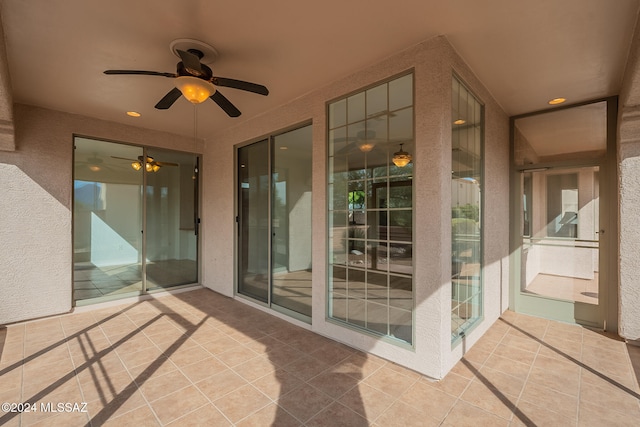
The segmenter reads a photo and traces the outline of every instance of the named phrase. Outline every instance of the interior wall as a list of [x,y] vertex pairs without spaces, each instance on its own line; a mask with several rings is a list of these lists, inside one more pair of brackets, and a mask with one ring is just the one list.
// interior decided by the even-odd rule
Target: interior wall
[[[72,274],[73,268],[72,209],[73,134],[80,134],[97,138],[165,148],[179,147],[194,147],[193,139],[174,135],[26,105],[16,104],[14,110],[17,151],[0,151],[0,235],[2,239],[0,250],[0,324],[8,323],[66,312],[72,309]],[[199,153],[203,147],[201,141],[194,150]]]
[[[204,159],[203,232],[203,285],[226,295],[233,296],[236,264],[234,242],[236,238],[235,211],[231,200],[235,199],[235,146],[260,139],[264,136],[312,119],[313,137],[313,218],[312,231],[313,263],[313,309],[312,330],[360,349],[390,359],[435,378],[441,378],[461,355],[500,314],[507,307],[508,297],[508,118],[442,36],[412,47],[380,62],[308,94],[284,106],[214,135],[206,142]],[[332,100],[409,70],[414,69],[415,82],[416,150],[414,154],[415,170],[414,280],[415,288],[415,349],[409,350],[326,320],[327,252],[327,182],[326,103]],[[450,221],[451,211],[451,96],[452,70],[456,71],[486,105],[485,244],[485,321],[470,334],[466,343],[451,351],[450,335],[451,301]]]

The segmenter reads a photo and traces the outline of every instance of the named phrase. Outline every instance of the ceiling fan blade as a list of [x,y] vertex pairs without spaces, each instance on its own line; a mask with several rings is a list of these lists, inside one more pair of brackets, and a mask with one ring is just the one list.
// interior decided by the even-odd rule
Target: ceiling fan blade
[[115,156],[111,156],[111,158],[122,160],[133,161],[131,162],[136,161],[138,160],[134,159],[133,159],[121,157]]
[[155,106],[156,109],[166,109],[170,108],[173,104],[182,94],[180,90],[176,88],[174,88],[166,94]]
[[228,87],[260,94],[265,96],[269,94],[268,90],[265,86],[258,84],[239,80],[220,77],[214,77],[211,82],[215,85],[223,87]]
[[179,164],[170,162],[168,162],[158,161],[154,163],[160,166],[179,166]]
[[173,73],[157,72],[153,71],[131,70],[106,70],[103,74],[112,75],[145,75],[160,76],[173,78],[177,77],[177,74]]
[[209,97],[215,102],[231,117],[237,117],[241,115],[241,112],[225,97],[218,91]]
[[199,57],[193,53],[181,50],[176,50],[179,54],[183,64],[186,70],[191,74],[195,76],[202,76],[203,72]]

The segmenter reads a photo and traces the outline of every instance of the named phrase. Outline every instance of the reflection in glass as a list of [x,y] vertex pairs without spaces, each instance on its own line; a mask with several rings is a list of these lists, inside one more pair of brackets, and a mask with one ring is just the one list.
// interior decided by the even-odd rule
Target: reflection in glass
[[452,246],[451,250],[452,290],[451,333],[454,342],[464,335],[465,331],[475,324],[482,317],[482,301],[483,287],[481,275],[482,265],[482,194],[483,180],[482,165],[483,161],[482,154],[484,120],[482,105],[455,76],[452,82],[452,127],[451,230]]
[[77,137],[75,141],[74,186],[74,297],[76,301],[98,298],[106,299],[139,294],[142,290],[142,200],[143,174],[131,168],[131,163],[143,154],[143,148]]
[[[311,299],[312,255],[311,235],[312,161],[312,145],[311,126],[307,126],[274,137],[272,184],[271,232],[272,238],[272,303],[304,315],[310,317],[312,309]],[[339,225],[345,226],[346,220],[343,210],[342,215],[336,215]],[[286,151],[279,148],[287,147]]]
[[196,157],[192,154],[178,153],[157,149],[149,149],[146,154],[162,165],[158,172],[147,173],[146,200],[146,261],[147,289],[165,288],[179,285],[197,283],[197,244],[195,206]]
[[413,340],[412,312],[413,308],[413,261],[412,246],[413,236],[412,185],[413,163],[401,168],[390,163],[392,156],[402,142],[405,151],[415,153],[413,114],[413,75],[409,74],[329,104],[329,208],[330,312],[330,317],[384,336],[392,337],[410,344]]
[[597,305],[599,301],[599,167],[595,166],[588,167],[558,168],[528,172],[524,174],[523,197],[523,217],[527,219],[526,226],[530,234],[523,234],[522,243],[522,292],[563,300]]
[[238,154],[239,191],[238,200],[240,217],[239,230],[239,265],[238,292],[264,302],[268,302],[269,286],[269,274],[270,270],[268,260],[270,242],[269,235],[269,172],[268,163],[264,160],[268,158],[268,141],[264,140],[239,149]]

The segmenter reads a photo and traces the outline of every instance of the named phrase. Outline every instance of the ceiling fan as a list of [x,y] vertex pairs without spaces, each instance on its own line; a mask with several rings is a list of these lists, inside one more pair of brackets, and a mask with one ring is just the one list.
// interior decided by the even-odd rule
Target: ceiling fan
[[211,68],[201,62],[204,55],[202,50],[191,48],[186,50],[176,49],[175,51],[180,57],[181,61],[177,63],[176,73],[134,70],[106,70],[103,74],[112,75],[120,74],[129,75],[141,75],[160,76],[175,79],[175,87],[170,91],[155,105],[155,109],[168,109],[182,95],[195,105],[210,98],[231,117],[238,117],[241,113],[236,106],[218,91],[216,87],[228,87],[267,96],[269,92],[265,86],[240,80],[214,76]]
[[142,169],[144,164],[145,172],[158,172],[162,166],[180,166],[176,163],[155,161],[153,157],[149,156],[146,156],[146,162],[144,156],[138,156],[137,159],[132,159],[114,156],[110,156],[115,159],[131,161],[131,167],[137,171]]

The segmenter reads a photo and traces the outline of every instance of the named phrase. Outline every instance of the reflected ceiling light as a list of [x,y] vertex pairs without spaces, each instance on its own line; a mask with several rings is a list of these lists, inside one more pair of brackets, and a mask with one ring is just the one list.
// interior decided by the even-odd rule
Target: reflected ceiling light
[[458,119],[453,122],[456,125],[461,125],[467,122],[463,119]]
[[131,117],[139,117],[142,115],[138,112],[134,111],[127,111],[126,114]]
[[400,144],[400,149],[399,151],[394,153],[392,160],[394,164],[398,167],[404,167],[412,161],[412,156],[407,152],[402,149],[403,144]]
[[98,166],[96,165],[90,165],[89,168],[92,172],[97,172],[101,170],[102,169]]
[[359,142],[358,143],[358,148],[359,148],[361,152],[370,152],[375,146],[375,142],[368,140],[364,140]]
[[[159,171],[160,167],[158,163],[154,161],[153,157],[147,156],[145,164],[145,170],[148,172],[155,172]],[[132,168],[137,171],[141,170],[143,165],[143,156],[139,156],[137,161],[131,163]]]
[[565,102],[566,100],[565,98],[559,97],[558,98],[554,98],[548,101],[548,104],[551,105],[557,105]]
[[286,150],[289,148],[286,146],[280,146],[279,149],[282,150]]
[[175,79],[175,85],[181,92],[187,100],[194,104],[198,104],[204,101],[214,94],[216,90],[215,86],[211,82],[192,76],[180,76]]

